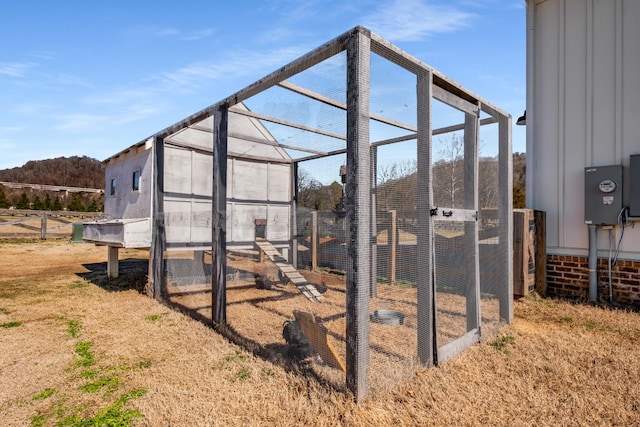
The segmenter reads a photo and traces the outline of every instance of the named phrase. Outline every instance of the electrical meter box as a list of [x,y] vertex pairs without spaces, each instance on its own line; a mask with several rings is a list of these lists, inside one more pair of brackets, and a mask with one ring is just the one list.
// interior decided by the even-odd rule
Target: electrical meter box
[[585,168],[585,223],[597,225],[616,225],[618,222],[618,216],[622,208],[622,165],[613,165],[609,166],[589,167]]
[[630,192],[629,205],[629,217],[640,217],[640,154],[635,154],[630,156],[629,181],[630,186],[629,188]]

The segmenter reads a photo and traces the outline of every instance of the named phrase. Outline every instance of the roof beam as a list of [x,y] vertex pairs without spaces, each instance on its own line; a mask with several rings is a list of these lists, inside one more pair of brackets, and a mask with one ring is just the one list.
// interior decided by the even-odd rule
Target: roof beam
[[[287,81],[282,81],[277,85],[283,88],[326,104],[346,111],[346,104],[310,90]],[[417,128],[413,126],[377,115],[373,114],[370,114],[370,118],[375,121],[386,124],[406,130],[416,132]]]
[[238,114],[250,117],[293,128],[326,136],[337,139],[345,141],[346,137],[342,135],[310,127],[296,123],[278,119],[273,117],[249,111],[236,109],[232,107],[228,111]]

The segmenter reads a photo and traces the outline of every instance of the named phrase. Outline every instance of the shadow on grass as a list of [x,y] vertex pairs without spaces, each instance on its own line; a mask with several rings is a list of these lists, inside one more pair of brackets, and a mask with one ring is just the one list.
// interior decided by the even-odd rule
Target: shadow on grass
[[107,262],[82,264],[89,272],[78,273],[77,275],[87,281],[101,288],[111,292],[115,292],[128,290],[132,289],[144,294],[147,283],[148,271],[148,260],[142,259],[128,258],[119,260],[119,273],[117,278],[111,279],[107,277]]
[[[204,315],[201,307],[190,307],[171,300],[171,295],[165,295],[161,302],[174,310],[182,313],[208,326],[224,337],[230,342],[236,344],[260,358],[282,367],[287,371],[305,377],[310,381],[341,392],[346,392],[345,384],[332,381],[319,375],[313,368],[310,359],[302,359],[291,353],[291,349],[286,343],[274,343],[263,345],[240,333],[228,324],[219,325],[212,322],[210,315]],[[87,281],[101,288],[111,292],[125,291],[133,289],[142,294],[147,294],[148,266],[148,260],[142,259],[129,258],[119,260],[119,278],[111,279],[107,278],[107,262],[82,264],[89,271],[76,274]],[[255,274],[242,270],[227,272],[233,274],[232,280]],[[269,298],[252,300],[251,304],[258,306]],[[283,299],[282,295],[275,299]]]

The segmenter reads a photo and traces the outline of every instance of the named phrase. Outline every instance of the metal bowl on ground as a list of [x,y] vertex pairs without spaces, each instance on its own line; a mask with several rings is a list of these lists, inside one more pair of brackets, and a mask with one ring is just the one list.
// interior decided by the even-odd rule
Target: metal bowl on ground
[[384,310],[375,310],[371,316],[371,321],[375,323],[379,323],[389,325],[404,325],[405,314],[399,311],[383,309]]

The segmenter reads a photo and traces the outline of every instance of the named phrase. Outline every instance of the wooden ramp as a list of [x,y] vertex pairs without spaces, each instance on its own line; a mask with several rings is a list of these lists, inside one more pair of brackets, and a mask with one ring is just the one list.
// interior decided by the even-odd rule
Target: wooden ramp
[[256,245],[278,268],[284,277],[295,285],[301,292],[306,297],[310,300],[319,302],[324,300],[323,295],[316,289],[314,285],[310,283],[290,264],[286,260],[279,252],[269,241],[262,239],[256,239]]
[[296,320],[299,324],[302,330],[311,343],[314,349],[320,356],[326,364],[330,366],[346,372],[345,364],[341,360],[332,344],[328,339],[327,330],[324,325],[318,322],[315,316],[311,313],[294,310],[293,313]]

